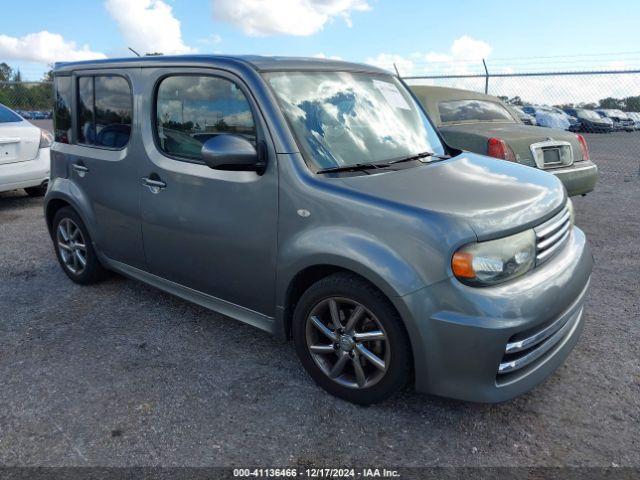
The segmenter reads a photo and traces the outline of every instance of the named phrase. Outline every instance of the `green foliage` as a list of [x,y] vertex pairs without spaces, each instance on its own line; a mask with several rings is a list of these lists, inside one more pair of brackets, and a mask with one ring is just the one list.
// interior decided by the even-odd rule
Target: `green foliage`
[[52,110],[53,104],[53,91],[51,83],[12,83],[0,83],[0,103],[14,110]]

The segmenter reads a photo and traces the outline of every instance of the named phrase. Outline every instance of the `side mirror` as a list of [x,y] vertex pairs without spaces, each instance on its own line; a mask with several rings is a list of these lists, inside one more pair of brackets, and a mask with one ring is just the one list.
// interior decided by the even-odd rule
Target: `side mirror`
[[234,134],[219,134],[206,141],[202,146],[201,153],[202,159],[206,165],[213,169],[239,171],[255,171],[259,173],[263,172],[265,167],[264,163],[260,161],[257,151],[253,144],[245,138]]

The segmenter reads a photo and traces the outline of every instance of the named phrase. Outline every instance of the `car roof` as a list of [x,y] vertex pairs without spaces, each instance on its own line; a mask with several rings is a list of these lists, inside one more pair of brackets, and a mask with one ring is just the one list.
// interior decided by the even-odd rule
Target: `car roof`
[[54,73],[61,73],[82,70],[109,68],[123,68],[177,66],[222,66],[226,65],[239,67],[248,66],[260,72],[275,71],[296,71],[300,70],[307,71],[319,70],[326,71],[354,71],[393,75],[389,71],[369,65],[314,57],[294,57],[272,56],[242,55],[235,56],[219,55],[149,55],[151,56],[121,58],[87,61],[56,63],[54,67]]

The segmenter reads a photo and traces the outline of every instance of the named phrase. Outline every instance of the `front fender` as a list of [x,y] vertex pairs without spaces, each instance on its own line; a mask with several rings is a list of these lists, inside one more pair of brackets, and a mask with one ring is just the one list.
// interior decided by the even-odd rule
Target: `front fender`
[[372,283],[389,297],[402,296],[422,288],[424,283],[420,276],[410,263],[400,256],[392,249],[364,232],[346,228],[333,226],[316,228],[304,231],[293,237],[279,248],[279,263],[277,297],[277,305],[285,306],[288,287],[298,273],[312,266],[325,265],[343,268],[362,276]]

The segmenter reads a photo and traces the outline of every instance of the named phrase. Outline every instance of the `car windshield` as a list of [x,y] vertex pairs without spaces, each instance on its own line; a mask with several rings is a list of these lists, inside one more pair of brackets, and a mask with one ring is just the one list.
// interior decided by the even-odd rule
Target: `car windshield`
[[444,154],[444,148],[426,116],[401,83],[391,76],[351,72],[271,72],[264,75],[275,92],[284,113],[303,151],[319,169],[348,166],[364,163],[381,163],[425,152]]
[[589,120],[593,120],[598,121],[596,120],[601,120],[601,117],[596,112],[589,110],[578,110],[577,112],[579,118],[583,118]]
[[438,106],[441,120],[442,123],[479,122],[492,122],[494,121],[515,123],[515,120],[505,107],[497,103],[489,101],[468,99],[466,100],[457,100],[440,102]]
[[21,122],[22,118],[18,115],[2,105],[0,105],[0,123],[4,123]]

